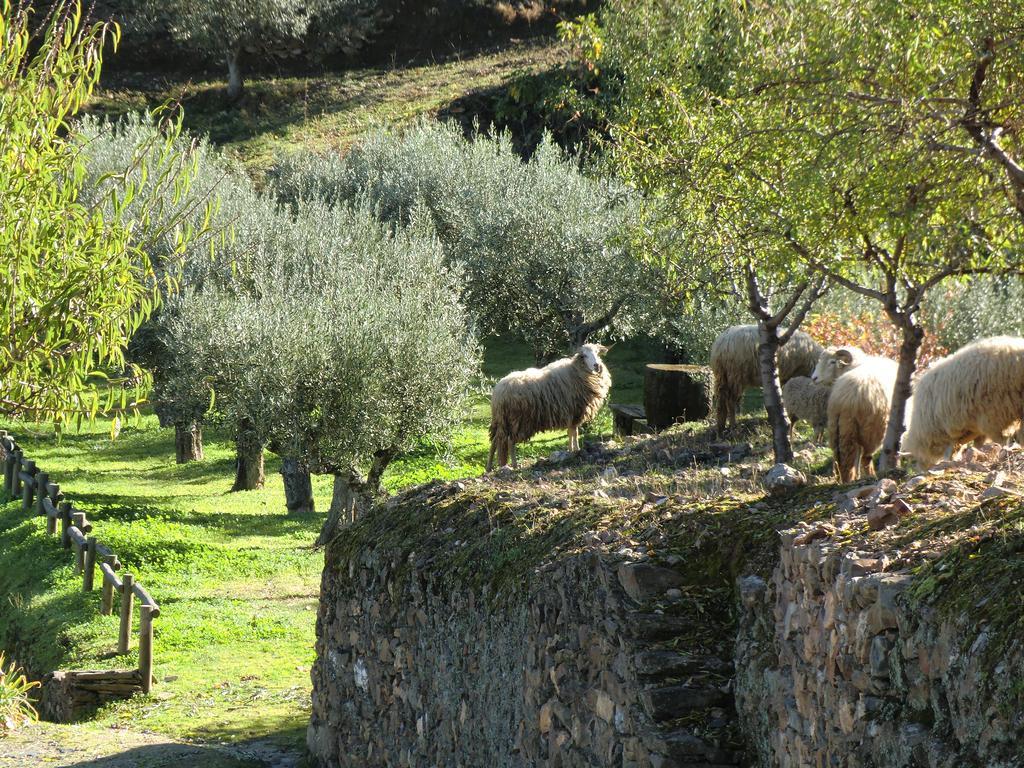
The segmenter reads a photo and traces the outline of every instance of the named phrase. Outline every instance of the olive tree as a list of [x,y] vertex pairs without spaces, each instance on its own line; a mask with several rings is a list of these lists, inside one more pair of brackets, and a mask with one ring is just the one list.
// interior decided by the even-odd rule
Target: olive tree
[[243,85],[242,57],[246,52],[261,55],[280,55],[300,43],[309,29],[311,21],[319,16],[335,21],[350,14],[366,21],[347,31],[349,38],[362,33],[357,31],[376,19],[377,14],[368,11],[365,0],[221,0],[215,3],[204,0],[145,0],[140,17],[148,21],[149,26],[165,27],[177,42],[203,56],[223,56],[228,70],[227,97],[235,101],[242,95]]
[[[128,351],[131,359],[145,367],[153,377],[152,399],[162,424],[175,427],[176,459],[180,463],[202,458],[202,421],[210,400],[209,384],[199,380],[188,382],[170,370],[187,364],[188,350],[166,344],[166,319],[178,310],[174,296],[180,286],[201,286],[210,281],[234,281],[244,274],[225,236],[239,213],[250,209],[248,201],[254,194],[241,169],[214,150],[206,141],[166,135],[166,124],[161,125],[153,115],[132,114],[114,122],[87,117],[76,126],[76,141],[80,147],[83,167],[83,196],[102,210],[111,208],[111,195],[135,192],[122,209],[122,216],[132,224],[133,240],[146,249],[162,299],[160,309],[134,333]],[[163,180],[174,177],[169,171],[178,166],[189,167],[192,181],[187,190],[176,189]],[[175,236],[181,228],[192,235],[187,248],[179,247]],[[215,198],[224,193],[230,198],[224,205],[214,205]]]
[[458,265],[465,273],[464,298],[483,334],[513,332],[530,342],[538,361],[549,359],[598,335],[623,338],[654,323],[651,296],[660,282],[633,256],[630,238],[638,220],[639,200],[622,185],[582,173],[547,137],[529,162],[519,159],[508,136],[467,141],[454,125],[421,123],[402,133],[377,131],[343,157],[304,154],[287,159],[273,173],[276,187],[284,200],[318,199],[333,203],[365,197],[377,207],[381,218],[398,226],[418,204],[429,211],[451,265]]
[[219,406],[238,418],[248,418],[262,438],[316,473],[334,475],[334,497],[319,541],[329,543],[339,522],[357,515],[379,491],[382,474],[394,457],[424,439],[443,439],[463,416],[463,401],[478,364],[478,353],[460,297],[461,274],[446,265],[443,252],[423,211],[413,211],[409,227],[393,231],[381,224],[365,204],[351,209],[309,201],[292,212],[279,211],[267,224],[275,233],[273,254],[254,275],[254,291],[219,289],[186,294],[182,299],[194,305],[171,330],[175,337],[199,351],[199,359],[213,382],[223,382],[225,400]]
[[[25,6],[4,2],[0,7],[0,154],[7,159],[0,194],[0,252],[4,253],[5,277],[0,284],[0,308],[5,324],[0,340],[0,412],[13,417],[53,418],[58,427],[68,418],[129,405],[127,390],[109,386],[102,400],[98,383],[107,381],[107,372],[126,369],[125,345],[162,298],[147,243],[134,236],[134,210],[149,216],[161,201],[130,185],[112,191],[102,206],[85,196],[83,160],[70,121],[90,95],[99,77],[104,43],[118,40],[117,28],[106,25],[82,26],[79,3],[59,2],[52,8],[48,27],[37,37]],[[148,170],[156,186],[169,190],[172,203],[188,186],[188,164],[172,163]],[[172,215],[150,231],[150,238],[166,236],[169,252],[180,252],[190,235]],[[179,129],[172,125],[168,136],[154,142],[162,152]],[[146,167],[146,156],[135,154],[127,160],[141,170]],[[134,370],[125,378],[146,384],[142,373]]]

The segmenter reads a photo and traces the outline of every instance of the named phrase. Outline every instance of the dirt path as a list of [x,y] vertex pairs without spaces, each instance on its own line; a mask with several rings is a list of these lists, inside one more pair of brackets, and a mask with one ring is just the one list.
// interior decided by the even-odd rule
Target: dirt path
[[304,764],[301,756],[264,742],[217,745],[191,744],[173,741],[159,735],[118,729],[104,729],[81,725],[59,725],[39,722],[0,739],[0,768],[171,768],[301,768]]

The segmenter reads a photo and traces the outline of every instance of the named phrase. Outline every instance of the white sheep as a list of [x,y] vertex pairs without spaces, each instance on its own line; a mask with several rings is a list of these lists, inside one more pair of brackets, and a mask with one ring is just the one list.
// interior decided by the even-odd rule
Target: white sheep
[[538,432],[555,429],[568,429],[569,451],[579,450],[578,429],[595,416],[606,398],[611,385],[611,377],[601,358],[608,348],[597,344],[584,344],[573,357],[560,359],[540,369],[534,368],[512,372],[499,381],[494,388],[491,401],[490,448],[486,471],[491,471],[496,451],[499,467],[507,464],[510,457],[513,468],[517,467],[516,445],[529,439]]
[[832,383],[827,409],[829,434],[834,464],[841,483],[847,483],[859,477],[873,474],[872,457],[883,441],[888,420],[898,367],[897,363],[885,357],[862,356],[857,366],[847,369]]
[[815,365],[811,378],[814,383],[826,386],[831,386],[835,380],[870,357],[862,350],[853,346],[833,346],[822,351]]
[[809,422],[814,430],[813,441],[820,441],[828,423],[827,406],[831,387],[815,384],[810,377],[798,376],[786,382],[782,389],[782,394],[785,410],[790,419],[790,432],[791,440],[796,424],[801,420]]
[[[749,387],[762,386],[758,358],[759,334],[757,325],[740,325],[727,328],[715,340],[712,347],[710,362],[714,377],[714,396],[716,412],[716,428],[720,433],[726,425],[735,426],[738,407],[744,390]],[[807,376],[811,374],[822,350],[821,346],[805,333],[797,330],[787,343],[780,348],[778,356],[778,372],[781,385],[797,376]]]
[[972,441],[981,442],[986,438],[995,442],[1004,442],[1016,430],[1024,412],[1024,338],[1001,336],[976,341],[928,367],[916,384],[911,422],[902,446],[923,467],[931,466],[941,457],[949,458],[962,445]]

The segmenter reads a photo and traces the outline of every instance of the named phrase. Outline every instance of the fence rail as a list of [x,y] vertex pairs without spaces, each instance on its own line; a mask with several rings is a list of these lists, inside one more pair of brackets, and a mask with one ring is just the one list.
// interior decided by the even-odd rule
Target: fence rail
[[122,656],[130,651],[134,606],[137,598],[139,610],[138,634],[139,668],[143,693],[149,693],[153,683],[153,622],[160,614],[160,608],[150,594],[127,572],[119,574],[122,565],[115,553],[92,536],[93,526],[86,515],[65,498],[58,483],[51,482],[49,474],[39,469],[34,461],[24,458],[24,451],[6,431],[0,429],[0,453],[4,469],[3,486],[10,499],[21,498],[23,512],[45,517],[47,534],[56,535],[59,527],[62,547],[71,551],[75,559],[75,571],[82,576],[83,591],[94,592],[97,569],[100,573],[101,585],[100,613],[107,616],[113,614],[115,593],[120,599],[120,620],[117,653]]

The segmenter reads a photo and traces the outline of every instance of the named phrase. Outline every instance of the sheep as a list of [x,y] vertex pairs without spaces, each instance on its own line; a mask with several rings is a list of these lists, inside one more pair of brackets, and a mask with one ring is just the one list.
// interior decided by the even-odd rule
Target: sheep
[[[759,333],[757,325],[730,326],[716,338],[712,346],[710,362],[714,377],[714,396],[716,411],[716,429],[722,433],[728,420],[729,426],[735,426],[738,407],[745,388],[762,385],[758,357]],[[821,346],[805,333],[798,331],[779,349],[778,362],[778,372],[782,385],[793,377],[810,375],[822,350]]]
[[882,443],[885,434],[898,367],[896,362],[883,357],[862,356],[859,365],[849,369],[835,380],[828,399],[827,416],[830,442],[835,468],[841,482],[847,483],[861,476],[873,474],[872,456]]
[[979,340],[967,345],[952,355],[933,364],[923,373],[916,386],[911,422],[903,444],[904,451],[912,455],[921,467],[931,466],[941,457],[950,458],[960,446],[972,441],[980,443],[987,439],[1002,443],[1017,429],[1024,410],[1024,338],[1001,336]]
[[790,432],[791,440],[796,423],[802,420],[808,421],[814,429],[813,441],[820,441],[828,422],[826,409],[831,388],[814,383],[809,377],[799,376],[791,379],[782,387],[782,394],[785,410],[790,418]]
[[507,465],[510,455],[513,468],[517,468],[516,445],[545,430],[564,428],[568,430],[569,451],[579,451],[578,429],[595,416],[606,398],[611,385],[611,376],[601,359],[607,348],[597,344],[584,344],[573,357],[560,359],[540,369],[532,368],[508,374],[496,384],[492,393],[489,454],[486,471],[491,471],[496,451],[499,466]]
[[840,376],[869,359],[868,355],[859,348],[851,346],[837,347],[833,346],[822,351],[811,375],[811,380],[815,383],[824,386],[831,386]]

